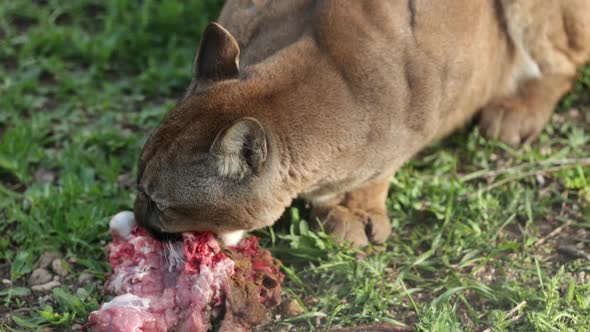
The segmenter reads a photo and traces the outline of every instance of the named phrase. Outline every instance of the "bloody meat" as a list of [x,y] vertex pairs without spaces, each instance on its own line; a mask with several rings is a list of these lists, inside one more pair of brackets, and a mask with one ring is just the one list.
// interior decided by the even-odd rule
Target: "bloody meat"
[[135,225],[132,212],[121,212],[113,217],[110,224],[113,241],[106,247],[113,271],[105,286],[105,291],[115,297],[90,314],[89,321],[85,326],[86,330],[98,332],[175,331],[207,331],[212,325],[212,321],[218,321],[220,331],[245,331],[264,320],[269,309],[280,302],[282,275],[279,270],[279,264],[272,259],[269,251],[258,248],[258,239],[253,236],[245,239],[237,246],[222,248],[211,232],[184,233],[181,241],[170,243],[160,242],[150,237],[145,230]]

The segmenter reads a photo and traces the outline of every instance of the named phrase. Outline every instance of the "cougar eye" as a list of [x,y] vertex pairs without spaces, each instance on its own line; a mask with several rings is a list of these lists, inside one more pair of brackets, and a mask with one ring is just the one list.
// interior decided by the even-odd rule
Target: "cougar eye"
[[158,202],[154,201],[151,197],[151,196],[147,194],[144,189],[138,186],[137,189],[139,193],[139,194],[143,196],[147,202],[148,208],[151,210],[156,209],[160,211],[164,211],[167,207]]
[[146,198],[148,206],[149,209],[152,210],[155,208],[157,208],[157,204],[147,195],[144,194]]
[[167,207],[164,206],[160,203],[153,200],[150,196],[146,195],[148,202],[148,206],[151,210],[156,209],[161,212]]

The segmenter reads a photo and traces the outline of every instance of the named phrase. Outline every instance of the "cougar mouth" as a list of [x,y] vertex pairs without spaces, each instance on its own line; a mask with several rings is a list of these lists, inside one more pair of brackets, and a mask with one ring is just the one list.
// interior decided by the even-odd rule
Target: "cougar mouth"
[[147,227],[143,226],[147,231],[151,237],[159,241],[160,242],[171,242],[178,241],[182,239],[182,233],[169,233],[158,230],[151,227]]
[[134,206],[134,214],[138,224],[142,227],[147,230],[151,237],[159,241],[163,242],[179,240],[181,237],[181,233],[175,233],[167,232],[166,228],[161,221],[161,212],[154,201],[152,201],[150,197],[140,190]]

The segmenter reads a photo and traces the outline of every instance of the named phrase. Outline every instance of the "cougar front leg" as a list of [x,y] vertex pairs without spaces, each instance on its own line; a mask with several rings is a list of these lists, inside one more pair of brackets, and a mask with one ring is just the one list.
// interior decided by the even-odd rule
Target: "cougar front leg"
[[322,222],[327,232],[333,235],[337,241],[347,241],[351,243],[355,246],[366,246],[369,242],[378,243],[384,242],[391,235],[391,226],[390,219],[387,214],[385,203],[389,186],[389,180],[383,180],[381,181],[372,183],[353,191],[346,193],[327,202],[315,203],[312,210],[312,217],[319,218]]
[[481,110],[480,126],[483,133],[487,136],[493,138],[498,138],[505,143],[514,146],[521,144],[528,144],[539,135],[550,118],[553,111],[561,97],[568,91],[572,84],[573,76],[552,74],[541,78],[527,81],[522,84],[515,95],[504,97],[493,101]]

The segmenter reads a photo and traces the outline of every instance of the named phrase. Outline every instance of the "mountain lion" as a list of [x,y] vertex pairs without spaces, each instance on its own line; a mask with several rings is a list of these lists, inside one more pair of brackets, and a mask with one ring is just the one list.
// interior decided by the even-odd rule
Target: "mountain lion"
[[336,238],[361,246],[386,240],[392,231],[385,204],[389,179],[400,166],[428,144],[452,132],[478,114],[481,132],[515,146],[532,141],[542,130],[558,101],[575,81],[576,71],[590,56],[590,0],[392,0],[388,1],[350,0],[228,0],[217,22],[206,27],[195,59],[192,82],[176,108],[168,113],[146,144],[140,159],[135,213],[140,223],[156,234],[211,230],[232,244],[245,231],[271,226],[298,195],[312,203],[312,212]]

